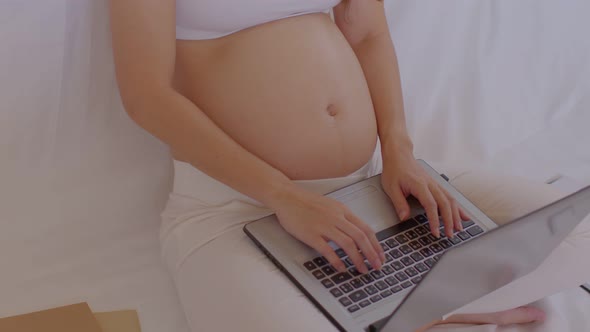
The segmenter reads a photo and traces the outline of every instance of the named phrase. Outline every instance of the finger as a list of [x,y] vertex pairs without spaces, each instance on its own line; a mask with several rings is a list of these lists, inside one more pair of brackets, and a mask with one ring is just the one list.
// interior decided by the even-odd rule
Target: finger
[[406,197],[398,186],[393,186],[389,191],[389,195],[395,208],[397,213],[400,220],[405,221],[409,217],[410,213],[410,208]]
[[523,324],[530,323],[538,321],[544,321],[546,317],[545,312],[540,309],[532,307],[520,307],[515,309],[509,310],[503,312],[497,313],[495,319],[494,318],[496,324],[502,326],[514,324]]
[[447,199],[448,199],[451,205],[451,208],[453,216],[454,229],[458,231],[462,231],[463,230],[462,221],[459,210],[461,210],[460,209],[457,202],[449,193],[445,191]]
[[362,231],[363,231],[377,252],[382,264],[386,262],[384,261],[386,260],[384,251],[376,236],[374,230],[359,218],[355,215],[351,213],[345,215],[345,217]]
[[453,236],[454,223],[451,205],[446,195],[436,183],[431,183],[429,187],[432,194],[437,202],[438,208],[442,216],[443,222],[445,226],[445,232],[447,237],[452,238]]
[[483,314],[467,314],[453,315],[441,323],[448,324],[452,323],[469,324],[493,324],[501,326],[515,324],[525,324],[544,320],[546,316],[542,310],[532,307],[521,307],[501,312]]
[[307,244],[311,247],[317,251],[336,269],[341,272],[346,272],[346,267],[342,261],[335,252],[333,248],[328,244],[326,240],[320,237]]
[[412,191],[413,196],[415,196],[426,211],[427,216],[429,220],[430,229],[433,235],[438,238],[440,237],[440,233],[439,226],[440,226],[437,206],[436,201],[433,196],[426,184],[422,185],[418,185],[416,189]]
[[[359,227],[358,223],[365,225],[361,220],[352,221],[356,218],[353,214],[345,216],[349,222],[340,224],[337,227],[352,238],[370,263],[376,269],[381,269],[383,262],[381,256],[384,255],[381,247],[372,231],[366,232],[366,230]],[[371,237],[375,238],[375,242],[371,241]]]
[[359,272],[364,274],[368,273],[368,269],[364,262],[364,259],[361,254],[354,240],[349,236],[337,228],[332,228],[325,234],[329,239],[333,241],[341,248],[345,251]]

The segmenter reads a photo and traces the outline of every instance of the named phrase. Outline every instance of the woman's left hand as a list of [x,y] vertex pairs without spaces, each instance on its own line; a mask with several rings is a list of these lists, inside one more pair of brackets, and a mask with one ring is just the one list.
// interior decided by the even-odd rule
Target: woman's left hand
[[419,201],[426,211],[427,216],[429,220],[431,231],[438,238],[440,234],[439,210],[445,227],[445,232],[448,237],[452,237],[454,230],[463,230],[461,221],[466,221],[470,218],[463,212],[450,194],[442,187],[422,168],[414,157],[411,143],[408,138],[395,141],[390,144],[386,143],[382,145],[383,164],[382,183],[384,189],[391,199],[400,219],[405,221],[410,215],[410,209],[407,199],[411,194]]
[[464,324],[477,325],[492,324],[500,326],[504,326],[516,324],[527,324],[535,322],[542,322],[546,319],[546,315],[543,310],[530,306],[526,306],[499,312],[483,314],[466,314],[454,315],[442,321],[437,321],[430,324],[419,329],[414,332],[425,332],[436,325],[451,324]]

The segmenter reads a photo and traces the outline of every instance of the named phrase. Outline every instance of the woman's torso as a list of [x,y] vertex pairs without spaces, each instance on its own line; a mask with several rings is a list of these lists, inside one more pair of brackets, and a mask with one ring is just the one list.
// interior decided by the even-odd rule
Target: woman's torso
[[317,13],[292,17],[263,24],[216,39],[202,40],[177,40],[177,52],[175,82],[177,89],[199,107],[226,133],[249,151],[283,172],[292,179],[313,179],[346,176],[363,166],[373,154],[377,136],[376,121],[368,87],[358,60],[342,34],[327,14]]

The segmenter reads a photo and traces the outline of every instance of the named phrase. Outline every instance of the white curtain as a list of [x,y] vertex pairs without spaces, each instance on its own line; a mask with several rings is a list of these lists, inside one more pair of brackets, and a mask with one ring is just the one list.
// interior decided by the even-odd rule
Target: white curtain
[[57,181],[81,184],[123,174],[133,167],[153,168],[156,173],[167,174],[167,148],[133,124],[123,111],[117,89],[111,52],[107,0],[0,0],[0,105],[0,171],[0,179],[4,178],[8,181]]

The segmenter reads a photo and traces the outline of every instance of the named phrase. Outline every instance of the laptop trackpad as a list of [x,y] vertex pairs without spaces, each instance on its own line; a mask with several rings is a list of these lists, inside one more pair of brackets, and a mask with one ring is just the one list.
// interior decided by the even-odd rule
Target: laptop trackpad
[[333,197],[346,205],[358,217],[366,223],[371,226],[374,231],[379,231],[389,227],[400,222],[389,197],[380,188],[370,185],[341,196]]

